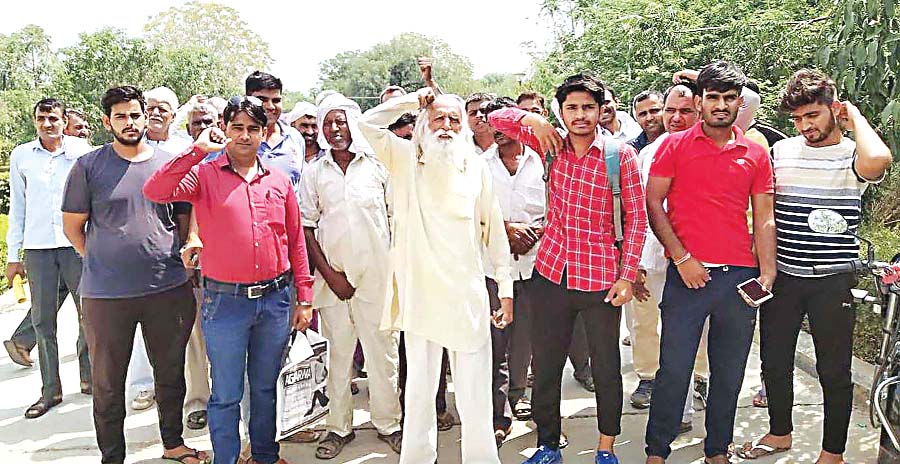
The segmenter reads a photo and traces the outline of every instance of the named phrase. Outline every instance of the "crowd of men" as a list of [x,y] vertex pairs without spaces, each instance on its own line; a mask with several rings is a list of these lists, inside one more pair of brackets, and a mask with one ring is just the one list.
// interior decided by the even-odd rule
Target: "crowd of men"
[[[426,87],[409,95],[402,87],[386,87],[378,106],[366,112],[345,96],[331,90],[283,115],[281,80],[259,71],[247,77],[244,97],[193,97],[183,106],[169,88],[112,87],[101,97],[102,123],[114,140],[92,148],[86,116],[52,97],[37,102],[33,114],[38,139],[16,147],[11,156],[7,278],[29,276],[32,310],[5,346],[12,360],[28,367],[36,344],[43,383],[40,399],[25,411],[26,418],[39,418],[62,401],[55,315],[69,292],[75,300],[81,323],[78,347],[82,393],[93,396],[93,418],[103,463],[123,463],[127,389],[133,410],[157,406],[165,458],[188,464],[211,462],[208,453],[185,447],[182,427],[209,428],[215,463],[283,463],[276,438],[276,382],[292,332],[315,326],[330,343],[325,432],[302,430],[287,441],[315,443],[317,459],[335,459],[356,436],[353,427],[354,379],[365,369],[372,425],[403,464],[437,463],[437,433],[455,425],[446,405],[446,376],[451,371],[462,430],[462,462],[494,464],[515,420],[533,420],[537,427],[537,450],[525,463],[562,463],[561,380],[567,357],[580,384],[597,396],[596,464],[618,463],[614,447],[624,409],[619,329],[624,311],[639,385],[629,398],[632,407],[650,410],[645,436],[647,463],[665,463],[677,435],[691,432],[695,390],[705,408],[705,463],[725,464],[734,453],[747,460],[791,450],[793,354],[802,320],[808,316],[825,400],[821,464],[843,463],[851,406],[850,362],[855,313],[847,308],[854,275],[813,276],[812,266],[848,261],[859,255],[854,238],[813,233],[806,218],[816,208],[833,208],[855,229],[859,225],[862,193],[883,178],[893,156],[854,104],[838,100],[834,82],[816,70],[799,70],[781,93],[781,110],[790,115],[799,134],[790,138],[754,118],[760,91],[735,65],[717,60],[698,71],[677,72],[669,89],[640,92],[624,112],[615,91],[586,73],[562,81],[549,105],[557,124],[550,123],[545,97],[528,91],[514,99],[480,92],[464,98],[442,92],[431,75],[431,60],[418,61]],[[754,399],[769,409],[770,433],[735,448],[733,441],[736,406],[759,313],[764,390]],[[759,308],[736,288],[752,278],[775,295]]]

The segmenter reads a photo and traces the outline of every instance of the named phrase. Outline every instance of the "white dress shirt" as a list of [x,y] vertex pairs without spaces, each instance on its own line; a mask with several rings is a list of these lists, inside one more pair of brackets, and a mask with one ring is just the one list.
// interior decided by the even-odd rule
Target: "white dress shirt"
[[644,131],[641,127],[628,113],[621,111],[616,111],[616,117],[620,124],[619,130],[614,134],[610,131],[604,128],[599,127],[604,135],[608,135],[615,139],[623,142],[627,142],[639,136]]
[[[540,158],[537,153],[523,144],[524,149],[515,173],[511,175],[501,159],[496,144],[482,155],[487,163],[493,177],[495,194],[498,200],[505,221],[536,225],[541,224],[545,214],[546,195],[543,177],[544,169]],[[515,255],[511,257],[512,276],[514,280],[526,280],[531,278],[540,241],[524,255]],[[494,271],[488,259],[485,263],[487,275],[493,279]]]
[[64,136],[61,149],[53,153],[44,148],[39,139],[16,147],[10,154],[10,204],[7,237],[8,253],[7,262],[20,262],[19,255],[21,249],[48,249],[68,247],[72,246],[63,233],[61,205],[65,184],[70,170],[78,158],[93,149],[85,140],[76,137]]
[[492,177],[485,161],[473,150],[454,159],[444,158],[427,153],[418,155],[418,145],[394,135],[386,128],[402,114],[419,110],[418,95],[410,94],[389,101],[367,112],[360,121],[359,127],[390,173],[393,229],[389,263],[389,286],[382,328],[408,331],[454,351],[476,352],[490,341],[490,314],[481,247],[487,248],[484,259],[491,260],[500,298],[511,298],[513,294],[510,273],[510,252],[501,210],[494,193]]
[[[372,303],[381,303],[384,299],[388,278],[387,262],[390,236],[386,206],[386,192],[388,173],[384,165],[372,155],[364,153],[356,154],[349,164],[345,174],[335,161],[330,148],[323,157],[309,164],[301,180],[301,221],[303,226],[317,229],[317,239],[329,265],[337,271],[345,273],[349,282],[356,290],[353,297]],[[313,307],[318,308],[336,305],[340,301],[322,277],[317,269],[313,289]]]
[[[648,225],[648,229],[641,257],[639,268],[649,272],[659,273],[666,271],[668,264],[668,260],[665,255],[665,249]],[[641,167],[641,179],[645,189],[649,179],[649,172],[657,151],[663,141],[668,137],[669,133],[663,133],[652,143],[641,150],[638,156],[638,160]]]

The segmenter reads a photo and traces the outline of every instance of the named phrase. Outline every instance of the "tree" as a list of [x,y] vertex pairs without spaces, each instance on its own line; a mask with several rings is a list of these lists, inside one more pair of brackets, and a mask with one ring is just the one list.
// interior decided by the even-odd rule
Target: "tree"
[[793,70],[813,63],[816,48],[828,18],[820,15],[819,7],[806,0],[725,2],[717,0],[544,0],[543,8],[556,26],[557,36],[550,53],[536,61],[531,87],[549,93],[568,75],[582,71],[594,72],[626,99],[645,89],[663,89],[669,85],[672,73],[683,68],[698,68],[715,59],[725,59],[739,64],[747,75],[759,82],[763,95],[762,118],[775,119],[778,91]]
[[0,90],[19,89],[36,89],[44,87],[49,81],[55,59],[50,47],[50,37],[46,35],[43,29],[34,25],[29,25],[9,36],[0,36]]
[[180,6],[172,7],[152,18],[144,27],[147,43],[160,50],[203,50],[219,61],[224,72],[220,75],[227,81],[216,83],[224,88],[242,88],[244,78],[254,70],[267,68],[272,62],[268,44],[252,31],[248,24],[241,19],[238,10],[215,3],[201,3],[197,1],[191,1]]
[[376,106],[380,92],[388,85],[398,85],[411,92],[423,86],[416,59],[423,56],[435,57],[434,76],[445,91],[465,95],[472,90],[473,85],[471,64],[467,58],[452,52],[447,44],[440,40],[413,33],[402,33],[388,42],[377,44],[368,50],[343,52],[321,64],[320,69],[321,89],[333,89],[357,100],[363,110]]

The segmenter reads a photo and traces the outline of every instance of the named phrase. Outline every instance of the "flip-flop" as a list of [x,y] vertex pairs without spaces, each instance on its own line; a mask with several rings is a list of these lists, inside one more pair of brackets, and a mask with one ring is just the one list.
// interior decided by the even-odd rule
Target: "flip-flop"
[[172,457],[162,456],[161,459],[166,460],[179,462],[183,464],[186,464],[186,459],[191,458],[196,459],[199,463],[203,464],[207,464],[211,462],[209,455],[201,459],[199,450],[190,450],[192,451],[178,456]]
[[400,453],[402,445],[402,432],[398,430],[394,433],[385,435],[380,433],[377,435],[378,439],[388,444],[391,449],[396,453]]
[[58,405],[62,402],[62,397],[56,397],[49,400],[41,398],[27,409],[25,413],[25,418],[32,419],[40,417],[47,413],[50,409]]
[[449,430],[453,427],[455,423],[455,419],[452,414],[446,411],[437,415],[437,427],[438,431],[445,431]]
[[753,396],[752,401],[752,406],[759,408],[767,408],[768,404],[766,395],[764,390],[762,389]]
[[186,425],[189,429],[194,430],[198,430],[203,429],[207,424],[208,416],[206,410],[201,410],[192,412],[187,416]]
[[318,444],[315,454],[316,458],[326,460],[335,458],[340,454],[345,446],[355,438],[355,432],[351,432],[348,436],[342,437],[333,432],[329,432]]
[[752,460],[788,451],[791,448],[781,448],[761,443],[758,440],[753,442],[745,442],[741,449],[737,450],[736,454],[743,459]]

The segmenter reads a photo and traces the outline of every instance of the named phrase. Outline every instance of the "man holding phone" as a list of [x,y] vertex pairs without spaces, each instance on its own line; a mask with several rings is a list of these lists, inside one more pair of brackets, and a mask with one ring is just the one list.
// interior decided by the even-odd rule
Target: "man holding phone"
[[[861,197],[869,184],[880,182],[892,160],[891,152],[854,105],[836,100],[835,82],[819,71],[801,70],[793,75],[782,95],[781,110],[790,114],[800,135],[776,143],[773,148],[776,177],[777,257],[780,276],[773,290],[777,297],[760,310],[760,324],[762,368],[767,388],[770,432],[757,441],[745,444],[738,454],[745,459],[754,459],[790,449],[792,445],[792,422],[794,353],[802,320],[807,314],[817,356],[817,369],[824,396],[824,431],[821,452],[816,462],[827,464],[843,462],[852,405],[851,361],[855,313],[849,306],[852,299],[850,290],[856,283],[855,274],[813,275],[813,265],[846,262],[859,257],[859,244],[852,235],[824,236],[813,232],[807,224],[808,215],[815,209],[828,208],[840,212],[848,222],[851,231],[857,230],[861,216]],[[855,141],[843,136],[843,130],[853,131]]]
[[[662,144],[651,167],[647,190],[647,206],[651,227],[673,261],[668,271],[661,307],[662,327],[660,366],[656,378],[646,435],[647,464],[662,464],[671,452],[670,444],[676,436],[702,330],[708,316],[710,321],[708,351],[711,379],[706,417],[705,464],[725,464],[732,437],[736,405],[755,326],[756,310],[738,294],[737,285],[757,276],[762,286],[770,288],[775,278],[775,232],[773,208],[773,178],[771,161],[765,148],[747,140],[734,124],[742,100],[740,93],[747,78],[733,65],[717,60],[702,69],[697,79],[698,95],[694,97],[703,120],[684,132],[669,135]],[[747,229],[746,214],[748,201],[753,206],[753,238]]]

